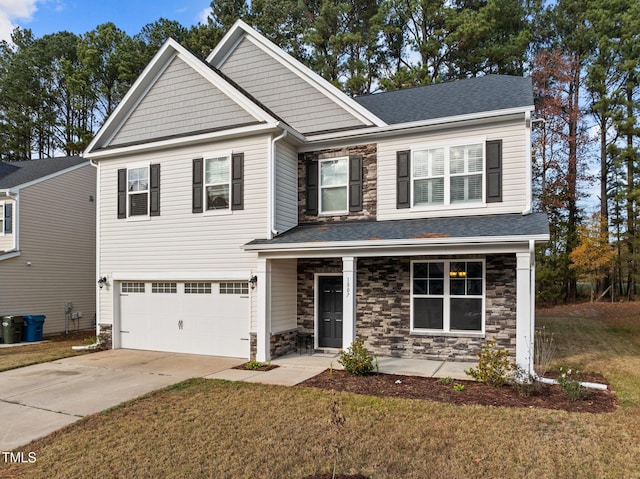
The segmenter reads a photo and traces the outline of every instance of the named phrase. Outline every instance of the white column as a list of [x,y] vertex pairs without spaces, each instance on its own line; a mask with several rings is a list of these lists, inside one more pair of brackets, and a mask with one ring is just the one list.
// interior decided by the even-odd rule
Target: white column
[[342,257],[343,265],[343,344],[342,348],[345,350],[350,347],[356,336],[356,280],[357,260],[353,257]]
[[535,299],[533,294],[535,294],[532,282],[532,275],[533,267],[531,253],[516,253],[517,263],[516,282],[517,286],[516,309],[516,364],[529,373],[533,373],[533,356],[534,340],[533,336],[534,328],[534,315],[532,306]]
[[270,343],[271,323],[270,306],[271,274],[271,265],[270,261],[264,258],[257,259],[257,284],[256,288],[257,292],[257,344],[256,361],[265,362],[270,360]]

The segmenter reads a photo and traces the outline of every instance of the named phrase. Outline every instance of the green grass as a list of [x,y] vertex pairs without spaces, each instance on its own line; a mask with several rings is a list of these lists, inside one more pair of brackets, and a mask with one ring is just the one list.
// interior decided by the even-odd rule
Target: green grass
[[90,331],[86,332],[73,333],[68,335],[58,335],[45,338],[47,341],[30,344],[25,343],[19,346],[0,348],[0,371],[8,370],[26,366],[89,353],[90,351],[78,351],[72,350],[72,346],[83,345],[83,341],[96,332]]
[[[346,422],[340,433],[344,453],[338,458],[338,473],[360,473],[373,478],[575,478],[614,478],[637,477],[640,469],[640,341],[639,314],[626,316],[561,309],[541,312],[540,323],[553,330],[558,350],[556,364],[579,363],[586,370],[600,370],[624,398],[624,405],[613,413],[592,414],[545,410],[450,405],[425,401],[370,397],[339,393]],[[316,390],[201,379],[195,379],[150,394],[103,413],[91,416],[19,450],[37,453],[36,464],[0,465],[0,477],[56,479],[74,477],[129,478],[301,478],[314,473],[330,471],[333,465],[331,415],[332,393]]]

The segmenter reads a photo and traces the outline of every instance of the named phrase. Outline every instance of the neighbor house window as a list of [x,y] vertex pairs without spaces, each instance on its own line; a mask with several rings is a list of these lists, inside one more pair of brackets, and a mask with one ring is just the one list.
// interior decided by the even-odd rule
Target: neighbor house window
[[230,156],[226,155],[217,157],[205,159],[205,188],[206,210],[228,210],[230,202],[231,178],[231,167]]
[[5,218],[5,208],[4,203],[0,202],[0,236],[1,236],[5,234],[5,222],[4,224]]
[[469,202],[483,202],[484,166],[484,143],[474,143],[474,144],[413,150],[412,172],[413,200],[413,206],[433,206]]
[[412,330],[420,331],[447,332],[483,332],[484,274],[484,261],[446,261],[416,262],[412,263],[412,283],[411,287],[412,303]]
[[322,160],[319,162],[320,172],[320,213],[346,213],[348,209],[349,160],[347,157],[343,158]]
[[129,216],[145,216],[149,214],[149,167],[145,167],[131,168],[127,170],[127,186],[128,206]]

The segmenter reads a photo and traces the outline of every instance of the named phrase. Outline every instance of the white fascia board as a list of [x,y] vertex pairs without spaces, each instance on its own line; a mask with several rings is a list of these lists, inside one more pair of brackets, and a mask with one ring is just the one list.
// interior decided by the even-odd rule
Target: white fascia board
[[363,123],[383,127],[386,123],[333,85],[267,39],[241,20],[237,20],[230,30],[207,58],[207,62],[218,68],[223,64],[245,34],[251,42],[302,79],[313,86],[328,98],[337,104]]
[[10,197],[12,193],[18,193],[22,189],[38,184],[61,175],[81,168],[89,165],[89,161],[86,161],[68,168],[50,174],[19,185],[13,187],[7,190],[2,190],[0,193],[3,191]]
[[268,133],[274,131],[281,131],[282,126],[262,123],[257,125],[252,125],[226,130],[222,130],[214,132],[150,142],[102,150],[97,150],[93,152],[86,152],[85,157],[97,160],[105,159],[110,157],[134,153],[164,149],[173,147],[234,138],[244,136],[249,136],[253,134]]
[[546,234],[527,236],[511,236],[452,238],[404,239],[361,241],[343,241],[298,243],[259,245],[246,245],[242,247],[247,251],[257,251],[261,252],[282,251],[298,252],[309,251],[350,250],[352,255],[358,256],[358,250],[384,249],[410,247],[428,247],[439,246],[448,248],[475,245],[486,249],[487,246],[496,245],[523,244],[528,246],[529,241],[540,242],[548,241],[550,237]]
[[307,136],[307,144],[310,144],[309,149],[316,149],[318,143],[328,142],[338,140],[358,140],[364,137],[374,136],[378,137],[391,136],[403,133],[419,132],[437,128],[445,127],[452,124],[467,123],[471,124],[475,122],[490,120],[500,120],[510,116],[523,116],[523,122],[525,114],[532,111],[533,106],[491,111],[426,120],[394,124],[381,127],[364,128],[316,135]]
[[18,257],[22,254],[21,253],[20,251],[11,251],[9,252],[8,252],[0,254],[0,261],[2,261]]
[[378,247],[366,245],[362,245],[358,248],[342,248],[338,247],[319,250],[271,250],[258,252],[259,258],[272,259],[326,258],[345,257],[354,257],[358,258],[369,257],[448,256],[457,256],[472,255],[483,256],[495,254],[506,254],[527,253],[529,245],[525,240],[519,242],[487,244],[443,245],[412,245]]
[[155,83],[176,55],[199,73],[213,85],[251,115],[257,121],[276,125],[278,121],[239,91],[226,80],[204,64],[185,48],[174,40],[169,38],[154,57],[134,83],[122,100],[86,149],[83,156],[90,157],[95,146],[104,143],[108,144],[124,124],[129,116]]
[[[228,280],[239,281],[249,281],[253,272],[246,270],[241,271],[187,271],[183,272],[169,271],[150,272],[122,271],[114,272],[109,275],[112,281],[208,281],[224,281]],[[101,271],[101,275],[108,274]]]

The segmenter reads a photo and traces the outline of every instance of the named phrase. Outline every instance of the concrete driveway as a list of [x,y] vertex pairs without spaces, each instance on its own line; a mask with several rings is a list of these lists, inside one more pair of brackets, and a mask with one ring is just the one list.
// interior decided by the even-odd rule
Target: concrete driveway
[[0,451],[10,451],[48,434],[87,415],[104,410],[147,393],[193,377],[202,377],[214,375],[246,361],[242,359],[232,358],[131,350],[109,350],[21,368],[0,373]]

